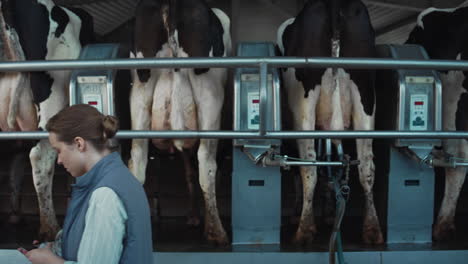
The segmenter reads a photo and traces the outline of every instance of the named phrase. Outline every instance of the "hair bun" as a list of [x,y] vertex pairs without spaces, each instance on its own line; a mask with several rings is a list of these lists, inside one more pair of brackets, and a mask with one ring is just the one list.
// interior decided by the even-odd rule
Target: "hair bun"
[[103,121],[102,122],[104,130],[104,138],[107,139],[114,137],[118,129],[119,123],[117,118],[113,116],[109,115],[107,115],[103,117]]

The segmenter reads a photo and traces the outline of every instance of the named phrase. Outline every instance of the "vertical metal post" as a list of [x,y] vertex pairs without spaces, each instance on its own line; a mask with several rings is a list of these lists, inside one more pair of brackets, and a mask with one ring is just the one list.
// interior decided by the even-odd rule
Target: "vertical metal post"
[[[332,151],[332,146],[331,139],[327,138],[326,140],[325,138],[325,157],[327,161],[331,161]],[[331,167],[328,167],[327,169],[328,177],[328,181],[329,183],[333,183],[333,177],[331,169]]]
[[268,78],[267,73],[268,67],[267,63],[263,62],[261,63],[260,64],[260,116],[259,133],[260,135],[264,135],[266,134],[266,130],[267,110],[267,86]]

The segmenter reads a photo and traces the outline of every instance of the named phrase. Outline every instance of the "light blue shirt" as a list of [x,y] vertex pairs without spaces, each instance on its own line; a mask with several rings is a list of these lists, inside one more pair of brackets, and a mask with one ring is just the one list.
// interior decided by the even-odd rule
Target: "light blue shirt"
[[[107,187],[102,187],[95,190],[90,197],[89,204],[86,214],[85,221],[85,227],[78,251],[77,261],[65,261],[65,264],[79,264],[83,263],[90,264],[99,264],[103,263],[114,264],[118,264],[123,250],[123,240],[125,233],[125,223],[128,217],[126,211],[122,202],[115,192],[111,189]],[[61,256],[61,231],[60,231],[54,244],[52,249],[57,255]]]

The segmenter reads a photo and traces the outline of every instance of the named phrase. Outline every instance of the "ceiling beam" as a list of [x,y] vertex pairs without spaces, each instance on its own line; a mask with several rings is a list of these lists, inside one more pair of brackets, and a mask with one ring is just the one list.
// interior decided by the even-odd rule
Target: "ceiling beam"
[[384,7],[400,9],[411,11],[419,12],[424,10],[430,7],[443,8],[451,8],[456,7],[467,1],[463,0],[363,0],[364,3]]

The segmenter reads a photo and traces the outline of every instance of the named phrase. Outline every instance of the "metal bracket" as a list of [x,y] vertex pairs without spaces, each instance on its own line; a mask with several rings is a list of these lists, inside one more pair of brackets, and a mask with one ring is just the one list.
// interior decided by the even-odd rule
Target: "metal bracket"
[[308,160],[297,158],[293,158],[286,155],[281,155],[277,153],[272,150],[267,155],[263,156],[262,162],[261,164],[266,167],[267,166],[278,166],[282,167],[299,166],[303,166],[332,167],[340,167],[355,166],[360,164],[359,160],[348,161],[344,159],[340,161],[328,161]]
[[421,163],[423,163],[431,167],[457,168],[458,167],[468,167],[468,160],[451,156],[447,157],[444,159],[440,159],[436,158],[431,154],[426,157],[426,158],[421,160]]

